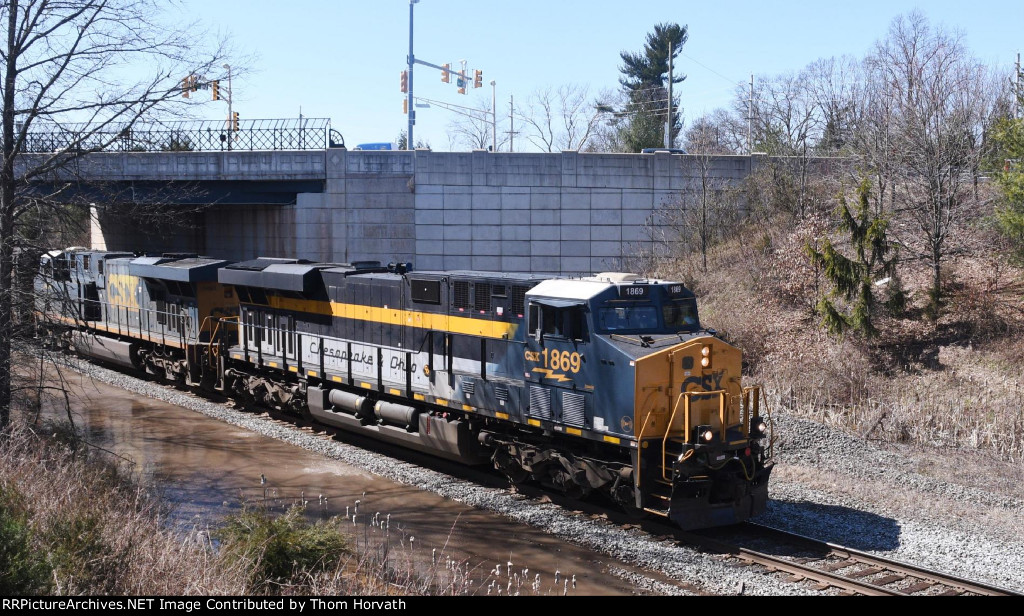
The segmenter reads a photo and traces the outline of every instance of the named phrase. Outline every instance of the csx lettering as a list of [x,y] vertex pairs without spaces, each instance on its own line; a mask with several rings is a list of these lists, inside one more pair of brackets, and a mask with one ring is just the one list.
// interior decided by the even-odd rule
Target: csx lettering
[[578,352],[560,351],[557,349],[546,349],[542,352],[525,351],[525,360],[532,362],[541,363],[544,367],[550,370],[555,371],[578,373],[581,369],[582,357]]
[[[683,385],[684,391],[691,391],[690,385],[694,386],[693,390],[714,391],[721,390],[721,385],[725,370],[716,372],[700,376],[693,376],[684,380]],[[693,399],[698,400],[707,399],[709,396],[694,396]]]

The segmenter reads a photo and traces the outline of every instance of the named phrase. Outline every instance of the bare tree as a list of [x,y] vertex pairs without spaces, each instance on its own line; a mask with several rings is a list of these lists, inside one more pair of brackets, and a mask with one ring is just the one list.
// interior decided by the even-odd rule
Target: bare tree
[[[28,222],[42,223],[52,216],[64,221],[75,198],[69,192],[73,178],[69,170],[76,159],[109,146],[141,119],[163,111],[171,101],[180,100],[180,81],[191,75],[214,76],[223,61],[224,50],[218,43],[202,52],[201,30],[191,23],[183,27],[169,27],[161,21],[166,5],[158,0],[6,0],[0,4],[0,19],[6,27],[6,37],[0,47],[3,75],[1,88],[3,160],[0,169],[0,431],[9,424],[12,380],[11,363],[16,299],[15,256],[26,240],[24,228]],[[59,150],[29,157],[26,153],[34,129],[58,130],[74,122],[77,127]],[[40,180],[47,180],[48,191],[31,190]]]
[[887,38],[877,43],[874,53],[865,60],[868,81],[869,110],[865,121],[864,155],[877,177],[891,179],[897,216],[909,222],[910,232],[904,242],[913,246],[932,269],[929,312],[934,316],[938,313],[943,295],[942,266],[952,248],[951,235],[957,229],[963,214],[972,202],[973,171],[981,152],[979,145],[987,107],[985,88],[979,87],[987,81],[987,69],[969,55],[959,35],[932,28],[925,17],[918,12],[894,19]]
[[808,66],[802,73],[806,90],[819,117],[820,127],[820,134],[815,147],[818,154],[826,156],[835,155],[847,149],[863,110],[863,76],[860,61],[848,56],[821,59]]
[[472,108],[452,105],[449,109],[457,115],[449,122],[447,130],[451,149],[458,145],[472,149],[487,149],[492,146],[492,136],[496,136],[497,142],[494,146],[495,150],[499,150],[508,142],[508,135],[502,128],[500,118],[497,127],[492,128],[492,108],[491,101],[480,98]]
[[564,150],[582,151],[588,146],[603,118],[603,113],[595,102],[591,100],[589,88],[584,85],[566,84],[554,89],[547,87],[537,90],[530,96],[526,114],[520,118],[527,126],[526,137],[532,144],[544,152],[556,152]]
[[719,129],[711,119],[705,116],[697,119],[685,133],[685,147],[688,153],[692,155],[692,163],[698,174],[698,184],[694,195],[688,200],[684,194],[680,201],[676,217],[680,233],[695,237],[701,256],[701,271],[707,274],[707,257],[710,244],[718,235],[727,215],[728,201],[725,197],[725,180],[712,174],[714,157],[726,153],[726,149],[721,145]]

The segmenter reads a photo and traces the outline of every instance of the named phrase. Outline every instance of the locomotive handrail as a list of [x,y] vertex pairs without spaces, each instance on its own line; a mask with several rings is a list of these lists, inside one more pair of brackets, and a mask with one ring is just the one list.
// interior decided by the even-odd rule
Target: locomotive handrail
[[[762,386],[750,386],[742,389],[742,395],[741,400],[743,427],[744,436],[749,438],[749,432],[750,426],[753,420],[760,416],[760,401],[762,393]],[[753,401],[752,412],[751,411],[751,399]]]
[[671,433],[671,429],[681,402],[683,407],[683,433],[688,444],[690,442],[691,418],[691,397],[696,395],[705,396],[717,395],[719,399],[720,441],[725,442],[726,424],[726,402],[727,390],[716,390],[714,391],[691,391],[681,392],[677,398],[662,440],[662,453],[661,457],[662,477],[667,481],[671,481],[668,465],[666,463],[667,443]]

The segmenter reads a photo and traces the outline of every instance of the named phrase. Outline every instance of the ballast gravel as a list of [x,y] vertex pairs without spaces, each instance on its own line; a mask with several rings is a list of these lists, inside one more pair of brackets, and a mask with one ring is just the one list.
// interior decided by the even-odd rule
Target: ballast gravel
[[[768,510],[756,522],[1017,591],[1024,592],[1024,552],[1021,491],[1012,489],[996,491],[918,472],[919,464],[911,455],[777,412],[775,419],[775,461]],[[577,544],[710,594],[733,595],[821,595],[811,584],[786,582],[785,576],[699,552],[650,535],[638,529],[624,527],[504,490],[486,487],[364,449],[325,438],[276,421],[82,361],[72,361],[73,368],[94,379],[148,397],[174,404],[262,435],[281,440],[400,483],[410,485],[474,507],[489,510]],[[617,575],[628,576],[640,593],[652,594],[690,594],[688,590],[622,570]]]

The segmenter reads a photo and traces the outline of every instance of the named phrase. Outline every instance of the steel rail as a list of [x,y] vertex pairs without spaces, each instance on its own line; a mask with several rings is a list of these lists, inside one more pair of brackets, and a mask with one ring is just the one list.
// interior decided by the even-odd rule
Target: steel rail
[[[829,554],[850,561],[850,565],[863,564],[907,577],[917,578],[931,586],[944,586],[957,591],[957,594],[969,593],[986,596],[1024,596],[1024,594],[987,583],[974,581],[893,559],[876,555],[829,542],[822,541],[787,531],[749,522],[745,524],[763,533],[768,533],[827,549]],[[920,592],[922,588],[914,592]],[[904,592],[901,594],[913,594]]]

